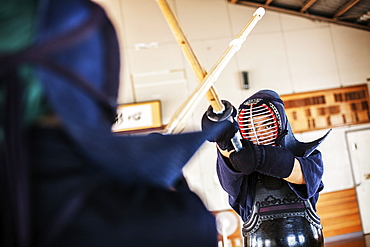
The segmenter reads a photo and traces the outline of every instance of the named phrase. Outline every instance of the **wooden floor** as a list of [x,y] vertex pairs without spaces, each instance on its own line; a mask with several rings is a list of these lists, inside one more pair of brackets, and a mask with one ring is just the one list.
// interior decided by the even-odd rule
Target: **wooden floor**
[[353,187],[349,189],[321,194],[318,201],[317,206],[317,212],[320,217],[323,228],[323,233],[326,238],[337,236],[352,236],[352,233],[358,233],[362,232],[362,227],[356,191]]
[[356,235],[348,236],[348,239],[347,237],[341,238],[337,240],[335,238],[327,239],[324,246],[327,247],[370,247],[370,235],[366,235],[358,234]]

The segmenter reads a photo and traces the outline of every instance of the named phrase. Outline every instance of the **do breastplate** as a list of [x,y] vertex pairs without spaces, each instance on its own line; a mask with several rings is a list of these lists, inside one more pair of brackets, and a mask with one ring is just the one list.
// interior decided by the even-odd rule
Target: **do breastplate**
[[256,185],[256,194],[252,213],[243,226],[243,233],[245,246],[312,246],[323,246],[322,228],[319,216],[316,214],[308,200],[303,200],[296,195],[290,188],[288,184],[285,180],[263,175],[260,175]]

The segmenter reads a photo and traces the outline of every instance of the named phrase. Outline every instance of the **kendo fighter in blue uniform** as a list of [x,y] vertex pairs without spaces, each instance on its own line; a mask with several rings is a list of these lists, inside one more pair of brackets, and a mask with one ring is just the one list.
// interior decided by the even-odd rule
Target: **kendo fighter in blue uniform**
[[[307,143],[300,142],[295,138],[285,112],[283,102],[277,93],[271,90],[261,90],[245,100],[238,108],[237,122],[225,121],[215,122],[210,119],[211,106],[202,118],[202,129],[206,130],[215,125],[224,125],[224,133],[216,134],[209,140],[217,143],[218,152],[217,161],[217,173],[222,187],[228,193],[230,206],[240,215],[244,222],[243,229],[244,247],[255,246],[308,246],[312,247],[323,246],[322,227],[315,208],[320,192],[323,188],[322,178],[324,170],[321,153],[316,148],[327,135],[315,141]],[[238,129],[240,129],[242,149],[236,152],[230,141]],[[234,111],[233,117],[236,117],[236,111]]]
[[64,247],[68,246],[85,247],[131,247],[159,246],[164,247],[185,247],[192,246],[213,247],[217,245],[217,234],[215,218],[206,208],[198,196],[183,183],[182,168],[207,138],[202,132],[167,135],[153,134],[142,136],[117,135],[112,133],[111,128],[116,116],[117,97],[120,74],[120,51],[117,36],[112,24],[103,9],[91,0],[13,0],[0,2],[0,200],[0,246],[13,247]]

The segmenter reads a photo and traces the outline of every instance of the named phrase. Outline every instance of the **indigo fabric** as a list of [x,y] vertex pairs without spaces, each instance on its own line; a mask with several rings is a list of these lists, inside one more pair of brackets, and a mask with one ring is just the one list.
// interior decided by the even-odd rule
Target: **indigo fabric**
[[[0,194],[3,202],[0,206],[1,219],[0,226],[0,239],[2,246],[185,246],[216,246],[217,236],[214,217],[207,210],[199,198],[186,187],[178,188],[179,181],[183,181],[182,168],[213,131],[166,135],[128,136],[112,134],[111,129],[115,116],[120,64],[119,46],[115,31],[103,9],[93,2],[86,0],[33,0],[23,1],[1,1],[0,9],[0,105],[2,113],[0,117]],[[44,127],[40,122],[45,116],[58,118],[58,124]]]

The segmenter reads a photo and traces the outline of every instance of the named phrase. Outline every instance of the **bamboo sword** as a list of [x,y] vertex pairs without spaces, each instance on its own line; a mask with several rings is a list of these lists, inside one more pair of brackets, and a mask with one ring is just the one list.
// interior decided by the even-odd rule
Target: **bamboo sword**
[[171,10],[166,0],[156,0],[164,15],[179,44],[193,69],[199,81],[201,82],[188,99],[178,110],[170,121],[166,126],[165,133],[170,134],[180,133],[184,129],[187,120],[192,112],[199,103],[205,94],[209,100],[215,114],[223,113],[225,111],[225,107],[219,98],[215,89],[212,85],[217,79],[220,74],[232,57],[240,48],[242,44],[256,24],[263,16],[265,12],[263,8],[258,8],[251,19],[235,39],[231,41],[228,48],[208,74],[200,64],[195,54],[191,48],[184,34],[181,29],[175,16]]

